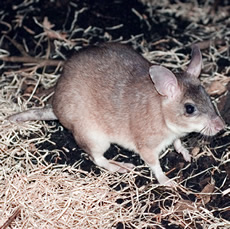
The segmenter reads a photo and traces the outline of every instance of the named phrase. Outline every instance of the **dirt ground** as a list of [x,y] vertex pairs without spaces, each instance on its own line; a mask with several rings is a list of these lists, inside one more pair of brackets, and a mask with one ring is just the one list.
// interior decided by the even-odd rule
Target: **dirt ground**
[[[142,0],[100,0],[96,1],[66,0],[47,1],[37,0],[0,1],[0,167],[0,228],[115,228],[119,229],[146,228],[230,228],[230,136],[229,132],[230,116],[230,48],[230,2],[215,0],[206,1]],[[176,72],[185,68],[189,61],[192,44],[198,43],[201,49],[204,63],[200,79],[226,123],[226,130],[209,139],[193,133],[183,139],[183,143],[192,152],[192,163],[187,163],[171,146],[161,155],[161,165],[167,176],[176,180],[179,185],[175,188],[160,186],[154,176],[138,155],[114,144],[106,153],[107,158],[136,164],[135,169],[126,174],[110,173],[94,165],[87,154],[77,146],[71,133],[57,121],[30,121],[23,123],[11,123],[6,120],[6,116],[35,107],[45,107],[52,95],[52,88],[60,75],[65,60],[75,52],[87,46],[111,41],[128,44],[154,64],[160,64]]]

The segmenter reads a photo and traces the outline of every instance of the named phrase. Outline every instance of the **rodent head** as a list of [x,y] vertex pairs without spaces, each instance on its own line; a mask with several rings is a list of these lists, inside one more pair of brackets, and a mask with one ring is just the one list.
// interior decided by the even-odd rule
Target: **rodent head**
[[169,70],[160,66],[152,66],[150,69],[150,76],[154,84],[157,91],[161,96],[162,106],[162,111],[166,125],[171,130],[179,135],[181,135],[192,132],[199,132],[205,135],[214,135],[224,128],[224,123],[220,117],[218,116],[210,98],[203,87],[202,87],[198,78],[201,72],[202,60],[201,54],[198,46],[194,46],[193,49],[191,61],[187,69],[184,73],[175,75]]

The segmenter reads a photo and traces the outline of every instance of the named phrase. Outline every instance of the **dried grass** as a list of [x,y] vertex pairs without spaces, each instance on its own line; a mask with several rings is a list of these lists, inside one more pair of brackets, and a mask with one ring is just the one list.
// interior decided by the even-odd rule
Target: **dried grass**
[[[4,60],[24,63],[20,69],[16,64],[8,65],[3,65],[4,73],[0,80],[0,211],[0,228],[88,228],[165,228],[168,221],[167,229],[172,225],[176,225],[181,228],[197,228],[197,224],[203,228],[230,228],[230,222],[215,213],[230,211],[230,206],[221,209],[207,208],[206,205],[211,199],[219,196],[219,198],[229,195],[229,189],[221,190],[228,178],[224,179],[222,184],[217,188],[214,183],[208,185],[200,192],[178,185],[177,190],[160,186],[154,183],[154,178],[148,177],[149,181],[145,186],[138,186],[135,181],[144,175],[134,171],[124,175],[114,174],[104,171],[99,175],[81,170],[77,166],[81,161],[72,166],[53,164],[46,162],[45,158],[50,152],[38,149],[37,144],[50,140],[50,134],[56,130],[52,125],[45,122],[29,122],[13,124],[5,120],[6,116],[34,106],[36,100],[41,108],[46,103],[47,97],[37,99],[35,93],[39,84],[48,89],[55,84],[62,62],[41,61],[38,57],[22,59],[13,58]],[[189,28],[184,33],[191,37],[186,46],[198,41],[219,39],[225,37],[225,44],[217,48],[213,45],[204,54],[204,71],[202,81],[208,87],[211,82],[221,81],[227,83],[226,75],[229,74],[229,68],[225,68],[222,72],[216,73],[217,66],[216,59],[227,56],[228,50],[229,34],[224,23],[217,23],[225,18],[228,12],[226,8],[220,9],[221,14],[213,15],[212,4],[207,3],[206,7],[200,8],[196,3],[185,3],[169,4],[168,0],[162,1],[143,1],[148,7],[147,11],[151,14],[158,5],[158,14],[175,14],[182,17],[186,17],[190,22]],[[188,56],[180,52],[183,45],[177,38],[169,37],[151,44],[147,45],[142,35],[138,35],[123,43],[132,43],[134,47],[142,50],[144,56],[154,63],[159,63],[171,68],[178,69],[186,65],[188,61]],[[74,22],[67,34],[63,35],[60,31],[54,31],[47,18],[42,22],[38,22],[35,17],[35,23],[43,29],[43,33],[37,34],[30,32],[38,44],[53,38],[57,57],[65,59],[65,55],[61,52],[61,47],[78,49],[82,46],[87,45],[91,42],[91,37],[98,33],[99,28],[90,27],[85,30],[77,28],[84,33],[82,37],[72,39],[74,32]],[[218,166],[211,166],[203,171],[191,175],[187,180],[208,172],[213,173],[217,170],[221,172],[221,168],[230,162],[230,154],[228,150],[219,161]],[[208,147],[202,147],[201,154],[195,155],[196,161],[203,154],[214,156]],[[135,9],[131,11],[141,20],[146,20],[146,24],[151,27],[151,23]],[[170,41],[174,43],[175,47],[169,51],[164,49],[161,45]],[[21,92],[24,85],[33,84],[31,91],[22,95]],[[26,44],[17,47],[23,55],[26,51]],[[9,51],[1,49],[0,56],[6,58]],[[112,36],[105,32],[103,39],[112,41]],[[196,196],[196,202],[182,196],[192,195]],[[52,72],[46,70],[48,65],[56,66]],[[149,51],[157,45],[163,48],[157,51]],[[113,30],[121,28],[122,24],[109,28]],[[78,15],[85,11],[85,7],[75,15],[76,21]],[[215,15],[213,23],[207,23]],[[46,57],[49,57],[49,46]],[[229,18],[224,21],[229,23]],[[228,127],[226,133],[230,133]]]

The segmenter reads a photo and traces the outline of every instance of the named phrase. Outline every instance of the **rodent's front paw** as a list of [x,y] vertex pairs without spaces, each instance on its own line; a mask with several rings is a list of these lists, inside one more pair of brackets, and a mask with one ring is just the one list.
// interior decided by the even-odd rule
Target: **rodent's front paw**
[[190,162],[191,162],[191,156],[189,152],[186,148],[182,148],[179,153],[181,153],[182,154],[185,161]]
[[180,139],[178,139],[174,141],[174,145],[175,149],[177,152],[182,154],[185,161],[190,162],[191,162],[191,156],[189,152],[181,143]]
[[176,187],[177,186],[177,182],[173,181],[175,180],[170,179],[166,176],[162,177],[161,178],[159,181],[160,184],[166,186],[172,187]]

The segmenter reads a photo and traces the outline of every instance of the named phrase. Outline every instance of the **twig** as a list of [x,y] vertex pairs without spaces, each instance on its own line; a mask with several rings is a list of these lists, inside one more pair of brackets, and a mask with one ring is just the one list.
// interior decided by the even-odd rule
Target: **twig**
[[6,38],[18,49],[23,56],[27,56],[28,57],[29,56],[28,53],[27,54],[23,46],[17,42],[16,41],[16,40],[11,39],[9,36],[5,35]]
[[0,228],[1,229],[6,229],[9,225],[10,227],[10,225],[16,218],[20,213],[21,212],[21,208],[19,206],[14,212],[8,219]]
[[210,47],[210,45],[221,45],[225,43],[225,40],[223,39],[217,39],[213,40],[207,40],[195,43],[199,46],[199,48],[202,50],[206,49]]
[[44,65],[48,65],[52,66],[63,65],[64,63],[64,61],[58,60],[52,60],[37,58],[32,57],[28,56],[19,57],[17,56],[7,57],[9,56],[3,56],[5,57],[0,57],[0,60],[11,62],[18,62],[31,63],[35,63],[43,66]]

